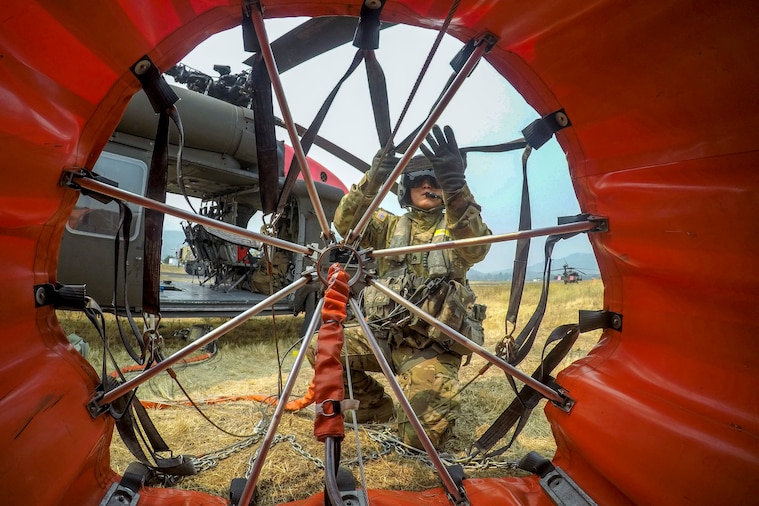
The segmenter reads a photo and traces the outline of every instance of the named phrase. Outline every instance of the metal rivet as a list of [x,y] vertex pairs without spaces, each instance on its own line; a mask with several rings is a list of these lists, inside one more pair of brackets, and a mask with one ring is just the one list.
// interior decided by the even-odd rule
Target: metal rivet
[[622,321],[620,316],[616,314],[612,316],[611,320],[612,328],[616,329],[620,329],[622,325]]
[[366,7],[370,8],[371,9],[376,9],[381,8],[382,4],[380,0],[366,0],[365,3]]
[[142,75],[143,74],[150,69],[152,65],[150,61],[146,59],[138,62],[134,67],[134,73],[138,75]]
[[46,293],[44,287],[38,287],[35,292],[35,300],[37,304],[41,306],[46,304],[46,298],[47,300]]
[[558,124],[562,127],[566,127],[569,123],[568,117],[567,117],[565,113],[561,112],[557,112],[555,115],[555,119]]

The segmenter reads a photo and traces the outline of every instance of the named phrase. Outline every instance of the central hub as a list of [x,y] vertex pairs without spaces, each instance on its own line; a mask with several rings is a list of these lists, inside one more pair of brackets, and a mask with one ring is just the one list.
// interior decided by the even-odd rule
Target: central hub
[[317,259],[316,268],[318,276],[322,283],[326,286],[328,281],[327,274],[330,266],[335,263],[339,263],[342,267],[350,276],[348,283],[351,287],[357,283],[362,277],[364,269],[364,259],[359,251],[352,247],[338,244],[330,246],[320,253]]

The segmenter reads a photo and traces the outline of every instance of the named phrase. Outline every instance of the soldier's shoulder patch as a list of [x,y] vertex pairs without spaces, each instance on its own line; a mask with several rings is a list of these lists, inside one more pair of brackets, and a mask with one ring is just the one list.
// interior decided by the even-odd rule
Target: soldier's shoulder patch
[[386,220],[388,216],[388,212],[385,211],[381,209],[375,212],[374,217],[378,220],[382,222]]

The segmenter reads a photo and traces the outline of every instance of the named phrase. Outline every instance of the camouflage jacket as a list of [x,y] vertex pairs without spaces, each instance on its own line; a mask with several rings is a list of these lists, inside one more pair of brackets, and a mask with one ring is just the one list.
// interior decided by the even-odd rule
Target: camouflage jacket
[[[482,220],[479,207],[466,184],[461,189],[452,194],[443,193],[444,205],[428,211],[412,208],[406,214],[412,225],[408,245],[425,244],[431,242],[436,232],[445,234],[447,239],[452,240],[484,236],[492,233]],[[382,249],[390,247],[401,217],[380,209],[373,215],[362,237],[361,246]],[[362,212],[373,196],[365,196],[363,191],[368,181],[365,176],[358,184],[352,186],[350,192],[343,197],[336,211],[334,222],[337,231],[343,236],[347,233],[355,214]],[[470,247],[445,250],[449,261],[449,268],[452,278],[464,278],[470,267],[484,258],[489,250],[489,245],[470,246]],[[429,276],[424,261],[425,253],[407,254],[405,261],[409,270],[418,276],[425,277]],[[392,268],[393,259],[381,258],[378,267],[378,277],[383,278]],[[445,231],[439,231],[438,225],[445,215]]]
[[[422,309],[478,344],[482,344],[484,337],[481,322],[484,317],[484,305],[481,311],[474,311],[475,294],[467,287],[466,274],[472,265],[482,260],[489,250],[489,245],[472,246],[380,258],[377,268],[378,280]],[[404,216],[397,216],[381,209],[376,211],[369,222],[361,240],[361,247],[379,249],[484,236],[492,233],[482,220],[479,208],[466,184],[459,190],[451,194],[443,193],[444,205],[427,211],[412,207]],[[366,287],[364,293],[365,313],[379,338],[388,338],[392,347],[404,344],[421,350],[437,343],[442,346],[441,351],[450,350],[462,355],[469,351],[453,343],[437,329],[416,317],[407,317],[407,312],[397,310],[397,305],[372,287]],[[358,213],[363,213],[373,196],[363,194],[367,181],[365,176],[340,202],[334,218],[335,227],[342,235],[346,235]],[[446,281],[432,290],[425,290],[430,280]]]

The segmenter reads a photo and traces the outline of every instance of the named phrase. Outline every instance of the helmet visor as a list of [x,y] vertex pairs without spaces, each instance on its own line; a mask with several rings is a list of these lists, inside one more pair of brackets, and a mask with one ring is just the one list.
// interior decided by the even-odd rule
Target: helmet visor
[[441,188],[435,177],[433,170],[422,170],[420,171],[416,171],[406,174],[407,179],[409,188],[417,188],[422,186],[425,182],[429,183],[431,187],[436,188]]

